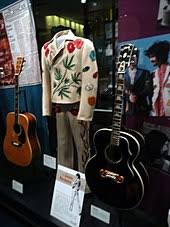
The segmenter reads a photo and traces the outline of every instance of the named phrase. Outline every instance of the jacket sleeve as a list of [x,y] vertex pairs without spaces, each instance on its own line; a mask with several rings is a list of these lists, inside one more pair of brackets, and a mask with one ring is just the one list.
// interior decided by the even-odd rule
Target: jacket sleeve
[[51,114],[51,96],[51,86],[50,73],[48,64],[46,55],[47,51],[47,49],[43,46],[41,50],[41,59],[42,75],[42,115],[45,116],[50,116]]
[[79,110],[77,118],[78,120],[91,121],[93,117],[94,108],[96,103],[97,92],[98,82],[98,68],[97,66],[96,55],[93,43],[89,40],[87,40],[84,44],[82,55],[82,81],[80,104]]

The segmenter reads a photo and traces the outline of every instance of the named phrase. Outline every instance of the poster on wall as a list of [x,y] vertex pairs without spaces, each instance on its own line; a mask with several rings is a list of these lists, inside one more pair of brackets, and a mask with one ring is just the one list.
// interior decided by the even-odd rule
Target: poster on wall
[[15,82],[14,77],[14,69],[16,61],[17,56],[21,56],[25,58],[24,68],[22,74],[19,79],[20,79],[20,86],[27,86],[41,83],[40,68],[37,43],[36,39],[35,26],[32,12],[30,2],[27,0],[20,0],[0,10],[0,88],[5,88],[13,86]]
[[[119,42],[122,42],[137,39],[145,38],[149,37],[163,34],[167,34],[170,32],[170,28],[169,24],[170,20],[170,4],[169,0],[156,0],[158,1],[152,0],[141,0],[143,1],[129,0],[125,1],[123,0],[119,0],[118,3],[119,14],[118,23],[119,27],[118,25]],[[147,4],[147,8],[146,10],[146,6]]]
[[14,73],[13,60],[12,55],[8,38],[5,26],[5,23],[4,18],[2,13],[0,13],[0,86],[7,85],[13,85],[14,83]]
[[159,4],[158,13],[157,19],[158,27],[170,27],[170,0],[160,0]]
[[[126,116],[130,116],[163,117],[170,117],[170,52],[170,34],[163,34],[165,35],[153,36],[141,39],[127,41],[133,44],[137,49],[137,53],[134,61],[131,62],[125,73],[125,112]],[[124,44],[125,43],[120,43],[120,46]]]
[[65,167],[61,165],[58,165],[58,169],[55,184],[53,193],[52,204],[50,213],[52,216],[65,223],[69,226],[75,227],[79,227],[82,210],[83,203],[86,183],[84,174],[71,169]]

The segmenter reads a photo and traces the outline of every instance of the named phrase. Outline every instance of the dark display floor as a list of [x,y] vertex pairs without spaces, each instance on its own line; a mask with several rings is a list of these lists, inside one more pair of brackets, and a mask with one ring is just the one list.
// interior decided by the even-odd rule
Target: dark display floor
[[8,210],[3,207],[0,207],[0,226],[4,227],[2,226],[17,227],[30,227],[30,224],[28,223],[22,219],[21,219],[16,215],[12,212]]
[[[0,210],[2,217],[0,220],[0,224],[7,219],[12,221],[10,225],[6,226],[25,226],[27,222],[29,226],[52,227],[60,226],[64,227],[68,226],[49,215],[50,210],[55,179],[55,172],[45,167],[41,168],[36,164],[27,168],[22,168],[14,166],[6,161],[5,159],[1,158],[0,187]],[[161,208],[161,200],[155,209],[155,204],[151,204],[153,207],[153,213],[146,201],[140,207],[130,211],[120,211],[100,201],[91,193],[85,194],[85,195],[82,215],[80,225],[80,227],[119,227],[131,227],[135,226],[142,227],[167,227],[166,220],[166,212],[167,208],[165,203],[163,208]],[[98,219],[91,216],[90,212],[91,204],[110,213],[110,223],[107,224]],[[23,194],[17,192],[12,189],[11,184],[12,179],[22,182],[24,187]],[[163,211],[159,214],[159,206]],[[157,177],[159,181],[160,177],[156,172]],[[146,192],[146,200],[148,200],[148,196]],[[18,225],[15,225],[19,219]],[[21,219],[24,222],[20,224]]]

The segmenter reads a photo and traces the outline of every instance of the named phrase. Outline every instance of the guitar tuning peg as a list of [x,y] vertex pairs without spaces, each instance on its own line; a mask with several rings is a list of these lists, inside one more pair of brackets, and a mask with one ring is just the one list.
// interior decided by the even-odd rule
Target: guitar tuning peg
[[127,53],[126,52],[123,54],[123,58],[126,58],[127,57]]
[[136,54],[138,51],[138,49],[136,48],[132,51]]

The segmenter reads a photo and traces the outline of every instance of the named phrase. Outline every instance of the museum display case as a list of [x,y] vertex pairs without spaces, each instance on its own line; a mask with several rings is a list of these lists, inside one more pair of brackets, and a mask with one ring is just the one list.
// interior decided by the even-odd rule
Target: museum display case
[[[9,0],[0,2],[0,117],[0,207],[8,210],[32,226],[94,226],[103,227],[107,226],[122,227],[140,226],[145,227],[167,227],[167,220],[170,207],[169,191],[170,187],[170,149],[169,142],[170,138],[169,107],[169,58],[170,26],[168,21],[169,1],[157,0],[144,1],[126,0],[105,0],[69,1],[65,0],[56,2],[47,0]],[[60,117],[69,112],[70,127],[65,130]],[[59,150],[63,145],[67,147],[65,157],[58,156]],[[153,55],[159,59],[160,64],[153,62]],[[83,148],[78,144],[81,137],[84,144]],[[73,159],[75,163],[61,164]],[[163,72],[158,69],[161,64],[163,64]],[[74,88],[76,93],[71,98]],[[165,55],[162,61],[159,57]],[[157,78],[161,76],[161,82]],[[68,140],[62,140],[67,136]],[[61,44],[66,43],[59,49]],[[159,87],[158,82],[162,83]]]

